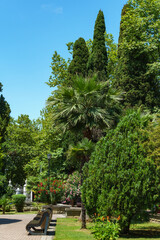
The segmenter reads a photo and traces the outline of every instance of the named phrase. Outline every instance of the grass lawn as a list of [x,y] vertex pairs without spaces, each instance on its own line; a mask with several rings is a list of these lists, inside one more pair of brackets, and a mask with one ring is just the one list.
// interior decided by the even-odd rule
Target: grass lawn
[[[69,218],[65,218],[63,219],[57,219],[56,231],[55,240],[94,240],[94,238],[90,231],[91,223],[87,223],[88,230],[81,230],[80,228],[81,224],[77,219]],[[129,235],[122,236],[118,239],[121,240],[160,240],[160,223],[152,223],[146,222],[148,223],[136,224],[131,225],[131,230]]]
[[54,240],[92,240],[94,239],[89,230],[88,229],[84,230],[82,230],[80,229],[81,223],[80,224],[79,220],[72,218],[65,218],[61,219],[57,219],[56,230],[56,234]]

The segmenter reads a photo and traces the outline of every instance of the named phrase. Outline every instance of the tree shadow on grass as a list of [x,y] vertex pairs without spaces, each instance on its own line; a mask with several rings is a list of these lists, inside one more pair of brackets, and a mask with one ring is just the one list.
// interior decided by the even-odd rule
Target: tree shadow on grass
[[8,224],[15,223],[22,221],[23,220],[14,219],[0,218],[0,225],[4,224]]
[[159,240],[160,236],[160,229],[149,230],[145,230],[146,229],[142,230],[129,230],[131,231],[127,234],[123,234],[120,236],[126,239],[129,238],[135,238],[133,239],[138,238],[136,239],[141,238],[153,238],[151,239],[155,238],[154,239],[158,238]]

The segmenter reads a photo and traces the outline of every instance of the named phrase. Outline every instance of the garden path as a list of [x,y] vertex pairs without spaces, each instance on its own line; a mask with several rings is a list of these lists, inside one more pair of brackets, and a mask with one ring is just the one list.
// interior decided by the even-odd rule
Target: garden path
[[[36,214],[16,214],[12,215],[6,214],[4,215],[0,215],[0,239],[7,240],[53,240],[55,233],[55,228],[54,224],[51,223],[49,228],[48,230],[48,234],[47,236],[43,236],[29,235],[28,234],[25,228],[29,221],[31,221],[35,215]],[[55,219],[65,217],[65,215],[63,214],[54,214],[52,220],[57,220]]]

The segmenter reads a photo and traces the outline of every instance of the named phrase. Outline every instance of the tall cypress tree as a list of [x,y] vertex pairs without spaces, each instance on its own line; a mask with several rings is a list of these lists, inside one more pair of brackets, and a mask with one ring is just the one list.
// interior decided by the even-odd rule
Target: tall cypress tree
[[105,24],[104,15],[102,11],[100,10],[97,17],[95,24],[94,30],[93,43],[92,52],[89,58],[88,63],[88,67],[89,75],[91,75],[95,73],[97,73],[99,81],[100,80],[105,80],[107,76],[107,64],[108,60],[107,53],[105,45],[105,35],[104,37],[105,31]]
[[119,59],[121,54],[120,52],[121,46],[120,47],[121,43],[122,41],[123,43],[123,39],[124,35],[123,37],[124,33],[124,29],[125,30],[123,26],[123,16],[125,16],[125,15],[129,9],[130,5],[129,7],[129,4],[125,4],[122,10],[121,15],[120,29],[118,41],[118,55]]
[[118,64],[116,75],[116,85],[120,87],[125,92],[124,101],[124,105],[130,107],[142,105],[150,109],[156,106],[160,107],[160,91],[158,67],[159,61],[159,52],[158,40],[160,36],[158,35],[157,26],[159,20],[157,18],[157,13],[160,9],[160,6],[157,6],[156,1],[152,0],[148,0],[144,2],[140,2],[137,0],[133,2],[131,0],[130,3],[124,6],[122,12],[120,28],[118,55],[119,59]]
[[87,65],[89,54],[88,47],[87,49],[86,43],[84,39],[80,37],[79,39],[75,41],[73,48],[73,59],[70,64],[68,70],[71,75],[80,75],[84,77],[87,75]]

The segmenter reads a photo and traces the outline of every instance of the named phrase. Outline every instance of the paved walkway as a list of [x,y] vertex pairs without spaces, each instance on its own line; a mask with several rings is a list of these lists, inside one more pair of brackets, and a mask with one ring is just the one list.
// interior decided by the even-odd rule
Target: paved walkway
[[25,228],[28,222],[32,220],[35,215],[36,214],[20,214],[10,215],[4,214],[6,215],[0,215],[0,239],[3,240],[52,240],[55,234],[55,223],[57,218],[61,218],[66,216],[62,214],[54,214],[49,228],[48,231],[48,235],[46,236],[38,236],[34,235],[34,236],[28,234]]

